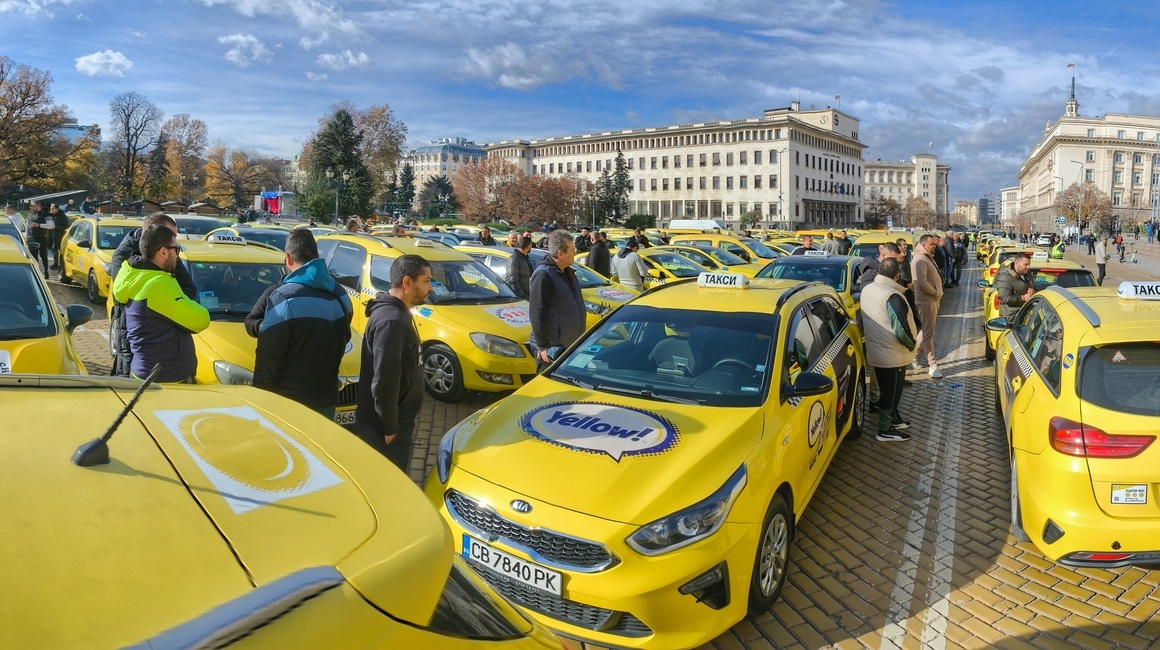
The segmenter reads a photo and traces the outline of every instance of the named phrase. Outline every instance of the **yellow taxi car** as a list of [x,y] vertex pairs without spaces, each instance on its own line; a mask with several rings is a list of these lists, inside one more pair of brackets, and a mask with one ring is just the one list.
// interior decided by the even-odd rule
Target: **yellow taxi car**
[[[574,263],[572,267],[585,300],[586,316],[586,326],[591,327],[607,312],[630,300],[640,293],[633,289],[606,279],[596,272],[580,263]],[[476,246],[464,245],[455,248],[468,254],[490,268],[499,278],[506,278],[508,263],[514,249],[504,246]],[[535,268],[547,256],[546,250],[533,248],[528,257]]]
[[1000,266],[1010,262],[1015,256],[1024,253],[1030,255],[1040,252],[1046,253],[1045,249],[1020,243],[1011,242],[998,244],[992,247],[986,259],[986,266],[981,273],[981,280],[987,283],[988,287],[992,286]]
[[[560,640],[516,609],[471,571],[457,553],[447,527],[410,479],[348,432],[318,419],[312,410],[268,392],[241,386],[204,387],[177,385],[147,387],[105,444],[106,457],[78,450],[121,416],[142,382],[117,378],[38,375],[0,375],[0,417],[5,421],[5,453],[0,460],[0,514],[7,528],[0,572],[20,588],[0,593],[0,622],[5,646],[16,648],[306,648],[561,649]],[[73,414],[68,428],[58,425]]]
[[443,436],[425,491],[451,526],[458,552],[496,589],[561,634],[598,645],[622,648],[690,648],[709,642],[749,613],[768,610],[785,582],[794,530],[843,438],[859,434],[864,420],[862,335],[829,286],[774,280],[750,280],[740,274],[706,274],[649,291],[607,316],[526,387],[460,422]]
[[850,252],[850,256],[863,257],[873,254],[877,254],[879,245],[885,243],[896,243],[898,239],[903,239],[907,244],[909,253],[913,248],[917,240],[915,234],[908,231],[873,231],[862,235],[855,239]]
[[[1045,251],[1037,251],[1032,254],[1030,272],[1033,277],[1035,291],[1041,291],[1049,286],[1056,285],[1067,288],[1076,287],[1096,286],[1095,279],[1090,271],[1081,264],[1068,260],[1050,259]],[[1000,315],[1000,300],[991,283],[981,279],[976,284],[983,290],[984,324]],[[992,362],[995,357],[995,346],[1000,335],[999,331],[987,330],[985,340],[985,359]],[[1003,266],[1009,266],[1012,262],[1008,260]]]
[[83,364],[76,352],[71,337],[72,330],[92,319],[93,310],[85,305],[68,305],[63,315],[59,310],[34,258],[18,236],[0,234],[0,348],[0,377],[14,373],[29,374],[45,373],[71,375],[87,374]]
[[1117,289],[1093,287],[1065,288],[1055,285],[1039,293],[1009,322],[1001,318],[987,322],[988,330],[1001,330],[996,359],[997,406],[1006,425],[1011,459],[1011,522],[1017,541],[1031,541],[1048,559],[1070,566],[1105,567],[1160,564],[1160,447],[1155,444],[1160,425],[1160,345],[1155,334],[1160,326],[1160,283],[1123,283]]
[[279,227],[253,226],[246,225],[232,226],[215,229],[206,234],[203,239],[208,240],[218,235],[228,235],[245,239],[248,243],[256,243],[278,251],[284,251],[291,229]]
[[743,259],[755,264],[762,265],[783,256],[783,253],[774,250],[757,239],[750,237],[742,237],[732,234],[691,234],[689,235],[677,235],[670,238],[670,244],[702,247],[706,246],[725,250]]
[[458,401],[469,390],[495,392],[515,390],[535,376],[536,368],[528,346],[531,336],[530,311],[527,301],[519,299],[512,290],[487,267],[468,254],[423,238],[379,238],[364,234],[344,233],[318,238],[320,255],[337,281],[345,287],[354,305],[354,328],[361,336],[366,326],[365,305],[379,292],[390,290],[389,271],[394,259],[406,254],[419,254],[431,264],[433,291],[426,304],[413,309],[422,347],[421,354],[426,389],[435,398],[444,401]]
[[860,311],[860,291],[855,291],[861,272],[862,257],[832,255],[820,250],[813,250],[801,255],[786,256],[763,268],[757,277],[795,280],[801,282],[819,281],[829,286],[838,294],[847,313],[852,315],[856,318]]
[[673,244],[660,247],[656,250],[671,251],[690,260],[711,272],[724,273],[739,273],[753,279],[763,267],[761,263],[752,263],[722,248],[706,246],[678,245]]
[[[252,384],[258,342],[245,331],[244,319],[267,288],[280,282],[285,275],[284,256],[264,246],[252,244],[241,238],[218,233],[208,241],[182,241],[181,256],[198,291],[198,302],[210,312],[210,325],[206,330],[193,335],[198,365],[194,380],[199,384]],[[339,400],[335,415],[335,422],[349,426],[354,424],[361,356],[361,335],[354,331],[341,363],[337,380],[340,386]]]
[[673,250],[669,250],[659,247],[646,249],[638,249],[638,253],[648,268],[647,274],[642,279],[644,287],[648,289],[670,283],[678,280],[698,277],[702,273],[710,270],[686,257],[682,256]]
[[62,281],[66,283],[76,282],[85,286],[88,298],[92,303],[100,303],[109,295],[111,282],[110,269],[113,254],[125,236],[141,227],[141,220],[92,216],[75,220],[64,235]]

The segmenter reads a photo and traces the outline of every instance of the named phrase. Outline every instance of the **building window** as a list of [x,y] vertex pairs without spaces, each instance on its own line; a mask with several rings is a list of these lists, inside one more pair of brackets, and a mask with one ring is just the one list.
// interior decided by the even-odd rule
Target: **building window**
[[754,175],[754,189],[762,189],[762,176],[758,175]]
[[708,159],[707,154],[703,153],[699,155],[699,166],[704,167],[708,165]]
[[1160,185],[1160,173],[1154,173],[1152,176],[1152,184],[1153,186]]
[[769,188],[774,189],[778,188],[778,178],[776,174],[771,174],[769,177]]
[[720,178],[719,176],[716,176],[712,177],[712,189],[720,189]]
[[657,179],[653,178],[651,181],[650,188],[653,192],[657,190]]
[[1095,136],[1095,129],[1090,127],[1087,131],[1087,137],[1092,138],[1096,137]]
[[686,158],[687,167],[691,169],[694,165],[693,159],[694,161],[694,159],[692,154],[688,154]]
[[726,165],[731,167],[734,163],[734,153],[730,152],[726,154]]
[[1118,191],[1114,191],[1112,198],[1112,206],[1120,206],[1122,198],[1122,193]]
[[596,166],[595,170],[598,172],[601,171],[601,161],[597,160],[596,162]]
[[1124,160],[1124,154],[1121,152],[1116,152],[1114,155],[1114,162],[1117,163],[1122,163]]
[[762,164],[762,152],[759,150],[754,152],[754,164],[758,165]]
[[1093,170],[1089,169],[1085,169],[1085,181],[1090,182],[1094,180],[1094,174]]
[[550,163],[549,166],[549,173],[554,175],[555,171],[555,163]]
[[1120,139],[1124,139],[1125,137],[1125,130],[1118,130],[1117,133],[1117,138]]
[[699,177],[699,189],[703,190],[707,189],[707,177],[703,176]]
[[748,176],[739,176],[739,189],[748,189]]
[[657,158],[653,156],[650,160],[650,169],[654,169],[653,170],[657,169]]
[[646,161],[644,157],[640,157],[639,160],[639,168],[642,170],[646,169]]
[[1094,162],[1095,158],[1095,152],[1093,151],[1087,151],[1086,154],[1086,161],[1090,162]]
[[640,191],[644,191],[646,188],[646,180],[644,179],[640,179],[639,182],[639,187]]
[[569,162],[567,164],[567,172],[572,174],[573,170],[573,163]]
[[[626,161],[626,169],[634,169],[634,159],[628,158]],[[597,168],[599,171],[599,160],[597,164]],[[607,168],[611,169],[611,165]]]
[[1131,201],[1131,206],[1137,206],[1141,205],[1141,194],[1138,192],[1132,194]]
[[1137,164],[1141,164],[1142,162],[1142,154],[1138,153],[1134,155],[1134,163]]
[[795,189],[800,189],[800,176],[796,175],[795,176]]
[[1133,175],[1133,183],[1137,185],[1142,184],[1142,172],[1135,172]]
[[667,177],[662,180],[662,190],[664,191],[668,191],[669,189],[669,180]]
[[1119,184],[1123,182],[1123,171],[1113,171],[1113,181],[1115,184]]
[[734,203],[726,203],[726,216],[731,217],[734,215]]
[[726,177],[726,190],[730,190],[734,189],[733,176],[728,176],[730,177]]
[[681,157],[679,156],[673,156],[673,164],[674,168],[681,168]]
[[1137,139],[1138,141],[1142,141],[1145,139],[1144,135],[1145,135],[1143,131],[1138,131],[1137,134]]
[[693,178],[691,177],[687,177],[686,180],[686,189],[691,190],[693,189]]
[[664,156],[661,160],[662,160],[662,169],[667,169],[669,166],[669,158],[668,156]]
[[712,154],[712,162],[713,166],[718,166],[721,164],[720,155],[719,151]]
[[738,153],[739,161],[738,159],[739,164],[743,165],[747,164],[747,151],[742,151]]
[[681,177],[677,177],[673,179],[674,185],[674,190],[681,190]]

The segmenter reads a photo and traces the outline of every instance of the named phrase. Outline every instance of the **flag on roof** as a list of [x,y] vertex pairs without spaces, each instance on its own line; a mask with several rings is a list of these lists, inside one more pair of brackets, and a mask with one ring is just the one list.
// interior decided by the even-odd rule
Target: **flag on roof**
[[840,94],[838,94],[835,96],[835,100],[840,100]]
[[1065,67],[1070,68],[1074,68],[1075,66],[1075,64],[1074,63],[1070,63]]

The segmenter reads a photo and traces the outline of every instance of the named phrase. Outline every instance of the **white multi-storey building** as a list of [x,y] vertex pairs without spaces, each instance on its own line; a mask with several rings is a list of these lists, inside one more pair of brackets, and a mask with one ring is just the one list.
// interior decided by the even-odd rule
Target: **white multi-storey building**
[[1018,214],[1020,201],[1020,186],[1014,186],[1000,189],[1000,213],[999,224],[1003,229],[1012,230],[1016,227],[1016,218]]
[[1023,163],[1018,174],[1020,212],[1034,223],[1037,231],[1055,230],[1059,227],[1055,220],[1059,217],[1058,192],[1077,183],[1089,182],[1112,199],[1113,227],[1128,227],[1148,220],[1154,213],[1153,207],[1160,189],[1160,117],[1108,113],[1099,117],[1084,117],[1079,115],[1079,104],[1075,97],[1073,80],[1072,92],[1062,116],[1054,123],[1046,123],[1042,138],[1033,148]]
[[962,222],[960,225],[977,226],[978,222],[978,205],[973,201],[959,200],[954,202],[954,212],[962,215]]
[[937,156],[929,152],[912,155],[909,160],[893,161],[866,161],[864,184],[867,198],[878,196],[894,200],[903,206],[911,197],[918,197],[928,204],[935,213],[939,224],[945,227],[949,212],[949,177],[951,165],[938,163]]
[[405,160],[413,165],[415,173],[415,185],[418,191],[429,179],[444,175],[453,183],[459,167],[484,158],[488,155],[484,148],[463,138],[441,138],[416,148]]
[[655,215],[661,228],[674,218],[718,219],[735,228],[743,214],[757,210],[765,227],[795,228],[819,225],[854,225],[864,222],[862,210],[863,145],[858,138],[859,121],[833,108],[802,110],[796,101],[787,108],[766,110],[761,117],[528,140],[503,141],[485,145],[489,155],[513,162],[525,173],[558,176],[572,175],[593,183],[615,164],[618,151],[624,153],[632,184],[628,212]]

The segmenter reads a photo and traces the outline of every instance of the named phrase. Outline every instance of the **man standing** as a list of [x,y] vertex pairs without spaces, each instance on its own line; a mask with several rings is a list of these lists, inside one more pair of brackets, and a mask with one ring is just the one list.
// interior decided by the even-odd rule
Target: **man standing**
[[648,275],[648,267],[637,252],[639,245],[634,239],[629,238],[612,261],[612,268],[620,283],[639,292],[644,292],[643,278]]
[[611,261],[605,233],[601,232],[596,232],[591,234],[591,244],[589,250],[587,261],[587,266],[606,278],[611,276]]
[[517,231],[513,230],[508,233],[506,241],[506,245],[512,248],[518,248],[520,239],[521,239],[520,235]]
[[62,261],[63,259],[63,250],[65,239],[65,235],[70,223],[70,219],[67,215],[65,211],[60,210],[56,204],[50,204],[50,215],[54,221],[53,240],[54,261],[51,269],[63,271]]
[[568,231],[556,230],[548,234],[548,255],[533,272],[530,284],[530,315],[532,331],[532,346],[537,360],[537,372],[541,371],[567,346],[573,343],[584,332],[586,325],[586,311],[580,287],[571,266],[575,256],[574,243]]
[[586,226],[581,228],[581,233],[575,237],[574,242],[576,253],[585,253],[589,252],[591,245],[591,229]]
[[[5,212],[5,216],[11,225],[18,231],[22,231],[26,225],[20,215],[11,204],[6,204],[4,208]],[[24,236],[27,237],[27,232]]]
[[366,306],[367,321],[363,341],[355,429],[358,436],[403,471],[408,472],[415,421],[423,402],[423,379],[420,361],[420,339],[410,310],[425,303],[431,291],[431,265],[419,255],[407,254],[396,259],[390,269],[390,293],[379,292]]
[[841,255],[842,246],[834,237],[832,232],[827,232],[823,241],[821,249],[831,255]]
[[1035,293],[1033,279],[1029,272],[1030,258],[1026,253],[1019,253],[1013,259],[1012,264],[1001,266],[994,282],[994,289],[999,302],[1000,315],[1011,321],[1023,305],[1033,297]]
[[1090,234],[1086,236],[1087,240],[1088,255],[1094,255],[1095,253],[1097,244],[1096,243],[1097,240],[1094,234]]
[[876,405],[879,416],[876,439],[883,442],[909,441],[910,435],[904,432],[910,425],[900,417],[898,406],[904,386],[906,367],[914,359],[917,345],[915,334],[917,330],[908,304],[903,294],[903,288],[897,281],[900,265],[895,258],[882,259],[879,272],[873,281],[864,289],[861,313],[867,364],[873,367],[879,391],[879,398]]
[[804,255],[806,251],[819,250],[813,246],[813,239],[811,235],[804,235],[802,238],[802,244],[792,250],[791,255]]
[[[173,218],[161,212],[154,212],[145,218],[141,228],[127,233],[111,256],[110,275],[114,281],[122,268],[123,262],[140,253],[140,241],[143,231],[154,225],[164,226],[177,235],[178,229]],[[114,298],[112,305],[112,345],[114,353],[112,376],[130,377],[132,362],[132,353],[127,334],[124,305]],[[197,301],[197,289],[183,261],[178,259],[172,272],[183,293],[191,300]]]
[[652,245],[647,236],[643,234],[640,227],[636,227],[634,231],[633,237],[637,243],[639,248],[648,248]]
[[841,247],[841,252],[838,254],[844,255],[848,255],[853,245],[853,241],[849,239],[848,234],[846,230],[840,230],[840,237],[836,238]]
[[357,233],[363,232],[359,222],[356,218],[352,217],[346,220],[344,228],[346,232]]
[[479,236],[480,245],[485,246],[496,246],[498,245],[495,239],[491,235],[490,227],[483,226],[480,231],[480,238]]
[[[936,235],[925,234],[920,239],[918,244],[915,248],[911,265],[917,311],[920,323],[920,329],[917,340],[918,346],[925,354],[931,377],[937,379],[943,376],[937,366],[934,345],[936,320],[943,291],[942,279],[937,266],[932,257],[939,244]],[[917,358],[911,367],[917,367]]]
[[39,257],[44,277],[49,279],[49,249],[52,243],[53,238],[54,220],[43,211],[41,202],[33,202],[28,215],[29,240],[35,242],[39,248],[34,255],[34,259]]
[[245,319],[246,332],[257,339],[253,385],[298,402],[333,420],[338,400],[339,385],[336,379],[341,361],[351,336],[350,324],[353,316],[351,302],[344,289],[336,283],[319,257],[317,244],[310,230],[301,227],[290,232],[286,242],[285,263],[288,274],[281,283],[266,290]]
[[528,300],[530,295],[530,285],[533,268],[529,255],[532,248],[532,239],[525,235],[519,242],[508,261],[507,276],[507,281],[513,290],[521,299]]
[[1097,286],[1102,286],[1102,283],[1106,276],[1106,266],[1111,257],[1108,251],[1107,244],[1108,236],[1104,234],[1100,236],[1099,241],[1094,248],[1095,259],[1098,271],[1097,282]]
[[155,380],[161,382],[182,382],[190,380],[196,372],[197,362],[192,335],[207,328],[211,319],[205,308],[185,295],[173,273],[179,261],[180,247],[176,245],[176,234],[165,225],[153,225],[143,229],[140,239],[140,254],[129,259],[120,270],[112,284],[112,297],[125,305],[126,334],[132,354],[131,373],[138,378],[145,378],[157,363],[163,367]]

